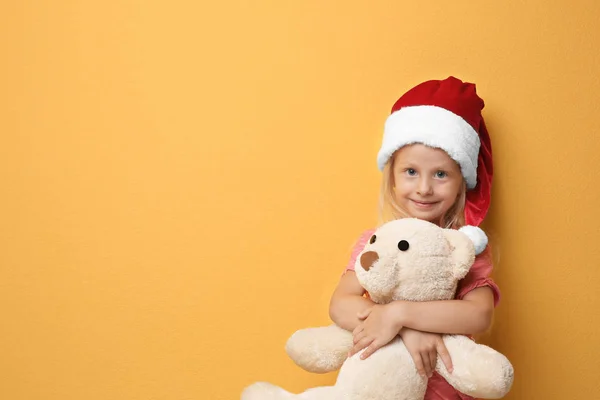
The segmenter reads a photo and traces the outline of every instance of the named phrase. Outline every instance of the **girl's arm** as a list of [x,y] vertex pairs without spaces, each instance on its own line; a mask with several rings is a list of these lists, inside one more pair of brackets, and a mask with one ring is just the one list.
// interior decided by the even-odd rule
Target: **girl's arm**
[[395,309],[394,315],[398,316],[398,325],[421,331],[450,334],[476,334],[485,332],[490,326],[494,310],[494,298],[492,290],[488,287],[484,286],[475,289],[466,294],[462,300],[452,300],[425,302],[396,301],[388,305]]
[[375,303],[362,295],[366,292],[357,279],[354,271],[347,271],[340,280],[331,298],[329,310],[329,314],[332,321],[345,330],[352,331],[362,322],[357,315],[373,306]]
[[359,314],[360,324],[353,332],[354,340],[354,346],[350,351],[350,357],[362,350],[367,349],[360,355],[363,360],[393,339],[396,334],[404,327],[423,332],[454,334],[474,334],[483,332],[487,330],[491,322],[494,306],[493,291],[488,287],[479,287],[466,294],[462,300],[450,300],[426,302],[395,301],[384,305],[374,305]]

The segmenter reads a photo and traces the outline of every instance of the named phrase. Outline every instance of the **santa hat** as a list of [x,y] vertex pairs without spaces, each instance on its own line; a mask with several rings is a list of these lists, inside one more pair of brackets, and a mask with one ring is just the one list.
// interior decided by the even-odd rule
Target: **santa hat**
[[477,226],[482,222],[489,208],[491,197],[491,187],[493,172],[491,142],[481,112],[484,107],[484,101],[477,95],[475,84],[463,82],[453,76],[443,80],[432,80],[421,83],[400,97],[393,106],[391,114],[386,120],[382,145],[377,158],[378,166],[382,170],[395,151],[406,145],[419,143],[446,151],[450,157],[458,163],[468,188],[465,210],[466,224]]

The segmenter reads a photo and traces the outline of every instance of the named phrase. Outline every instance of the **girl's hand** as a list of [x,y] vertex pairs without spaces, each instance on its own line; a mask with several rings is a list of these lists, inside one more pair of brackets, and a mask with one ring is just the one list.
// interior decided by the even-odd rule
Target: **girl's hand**
[[441,335],[436,333],[423,332],[407,328],[403,328],[399,333],[405,345],[412,357],[419,374],[424,377],[431,377],[435,370],[438,354],[440,356],[445,365],[448,372],[452,373],[452,361]]
[[353,332],[354,346],[349,353],[349,357],[366,348],[366,349],[361,355],[361,359],[365,359],[396,337],[402,326],[399,322],[397,312],[392,303],[384,305],[375,305],[358,314],[358,318],[364,321],[356,327]]

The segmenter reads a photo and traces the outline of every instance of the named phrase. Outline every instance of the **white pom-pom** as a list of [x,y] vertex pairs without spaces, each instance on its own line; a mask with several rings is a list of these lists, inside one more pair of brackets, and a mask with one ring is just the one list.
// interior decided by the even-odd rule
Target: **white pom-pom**
[[486,235],[483,230],[478,227],[474,226],[466,225],[458,230],[463,233],[470,238],[474,245],[475,249],[475,254],[478,255],[484,251],[488,243],[488,239]]

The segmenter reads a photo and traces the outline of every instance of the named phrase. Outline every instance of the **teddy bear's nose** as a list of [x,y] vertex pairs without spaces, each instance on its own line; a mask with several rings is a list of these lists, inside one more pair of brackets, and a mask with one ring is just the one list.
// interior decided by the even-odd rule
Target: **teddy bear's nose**
[[372,251],[368,251],[364,253],[363,253],[360,259],[360,263],[363,269],[367,271],[371,268],[374,263],[378,260],[378,255],[376,252]]

